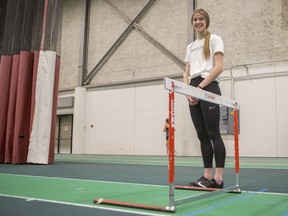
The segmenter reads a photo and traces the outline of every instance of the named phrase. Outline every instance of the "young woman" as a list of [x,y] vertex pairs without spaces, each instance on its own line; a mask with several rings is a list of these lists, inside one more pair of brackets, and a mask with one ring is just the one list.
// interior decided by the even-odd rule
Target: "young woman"
[[166,154],[168,157],[169,149],[168,151],[169,143],[169,119],[166,119],[165,122],[163,130],[163,132],[166,132]]
[[[204,9],[198,9],[193,12],[191,20],[192,27],[196,34],[197,39],[187,46],[186,54],[185,58],[186,66],[183,78],[184,83],[217,94],[222,95],[218,84],[220,80],[218,77],[223,70],[223,63],[224,47],[222,39],[218,36],[209,32],[208,29],[210,22],[209,14]],[[194,186],[198,186],[206,188],[223,188],[223,176],[226,154],[225,146],[221,137],[219,126],[220,116],[219,105],[199,100],[190,96],[187,96],[191,117],[199,139],[204,166],[204,175],[195,182],[191,182],[190,185]],[[213,157],[215,157],[215,172],[213,175]]]

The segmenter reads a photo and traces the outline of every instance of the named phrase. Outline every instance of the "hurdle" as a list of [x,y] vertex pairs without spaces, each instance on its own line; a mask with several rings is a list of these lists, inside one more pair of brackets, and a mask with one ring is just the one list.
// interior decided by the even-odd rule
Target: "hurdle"
[[[190,202],[194,200],[198,200],[204,198],[206,198],[228,192],[242,193],[239,186],[239,155],[238,132],[238,116],[239,106],[236,100],[223,97],[215,94],[183,83],[166,77],[164,79],[164,88],[169,91],[169,136],[168,169],[169,197],[169,206],[159,206],[135,203],[112,200],[101,198],[96,198],[93,200],[95,204],[102,204],[134,208],[158,211],[170,212],[175,213],[176,211],[176,206]],[[175,138],[174,134],[175,130],[175,92],[188,96],[192,96],[201,100],[207,101],[212,103],[229,107],[234,109],[234,133],[235,155],[235,165],[236,181],[236,185],[226,188],[221,189],[205,188],[186,186],[174,186],[175,174],[175,154],[174,156],[175,148]],[[207,191],[207,193],[191,196],[177,200],[175,200],[174,193],[175,189],[199,190],[203,191]]]
[[[171,208],[195,200],[206,198],[224,193],[230,192],[241,193],[239,182],[239,173],[240,169],[239,158],[239,150],[238,133],[239,131],[238,126],[238,122],[239,106],[238,102],[232,99],[228,98],[209,92],[199,88],[194,87],[172,79],[165,77],[164,80],[164,88],[169,91],[169,197],[169,203]],[[221,189],[208,188],[204,188],[189,186],[174,186],[174,168],[175,164],[174,159],[174,150],[175,146],[174,142],[175,120],[175,92],[187,96],[191,96],[205,101],[224,106],[229,107],[234,109],[233,113],[234,117],[234,140],[235,162],[235,166],[236,182],[235,186],[230,187]],[[195,190],[208,191],[209,193],[200,194],[184,198],[177,200],[174,199],[174,189],[180,189]]]

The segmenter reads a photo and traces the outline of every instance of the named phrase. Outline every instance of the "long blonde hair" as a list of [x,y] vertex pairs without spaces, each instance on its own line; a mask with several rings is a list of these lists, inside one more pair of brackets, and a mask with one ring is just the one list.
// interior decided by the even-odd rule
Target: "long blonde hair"
[[[203,52],[205,59],[209,59],[210,57],[210,40],[211,34],[208,30],[207,33],[205,37]],[[203,9],[195,9],[193,13],[191,19],[191,24],[193,24],[193,18],[196,13],[198,13],[202,15],[206,22],[206,26],[207,30],[210,24],[210,18],[208,13]]]

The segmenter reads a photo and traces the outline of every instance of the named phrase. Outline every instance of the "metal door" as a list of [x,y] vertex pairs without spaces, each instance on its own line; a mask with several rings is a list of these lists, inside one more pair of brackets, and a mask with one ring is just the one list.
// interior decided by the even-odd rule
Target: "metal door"
[[56,138],[55,147],[55,153],[66,154],[72,154],[72,144],[73,124],[73,115],[71,114],[67,115],[59,115],[57,116],[56,131],[56,135],[55,140]]

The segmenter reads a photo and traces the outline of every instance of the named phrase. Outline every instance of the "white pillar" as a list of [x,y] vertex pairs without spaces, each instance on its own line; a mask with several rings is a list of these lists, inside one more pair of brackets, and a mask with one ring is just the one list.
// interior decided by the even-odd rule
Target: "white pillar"
[[80,87],[76,87],[75,90],[74,112],[73,125],[73,136],[72,153],[75,154],[83,154],[85,153],[86,139],[86,113],[87,97],[87,93],[86,88]]

